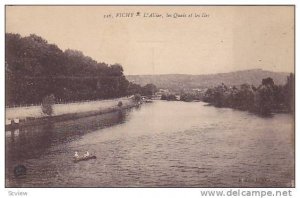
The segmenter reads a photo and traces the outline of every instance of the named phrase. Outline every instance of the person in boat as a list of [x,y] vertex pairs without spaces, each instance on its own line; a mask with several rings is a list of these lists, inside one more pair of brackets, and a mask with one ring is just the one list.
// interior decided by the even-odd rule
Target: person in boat
[[74,158],[77,158],[75,159],[79,158],[78,152],[76,151],[75,150]]
[[85,158],[90,156],[89,152],[87,150],[86,153],[84,155]]

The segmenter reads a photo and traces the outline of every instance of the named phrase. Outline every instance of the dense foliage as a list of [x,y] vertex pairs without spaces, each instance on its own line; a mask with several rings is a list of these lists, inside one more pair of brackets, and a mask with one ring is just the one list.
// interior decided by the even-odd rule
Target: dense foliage
[[161,100],[173,101],[177,101],[177,99],[175,95],[174,94],[170,94],[166,95],[168,94],[164,94],[161,96]]
[[180,100],[183,101],[187,102],[196,101],[202,100],[203,96],[201,94],[197,93],[190,93],[186,92],[188,93],[182,93],[180,96]]
[[287,78],[287,83],[284,85],[275,85],[272,78],[267,78],[263,79],[261,84],[257,87],[247,84],[243,84],[238,88],[234,86],[232,87],[228,87],[224,84],[213,88],[208,89],[205,94],[204,101],[208,102],[216,106],[221,107],[229,107],[243,110],[247,110],[261,114],[265,115],[274,112],[294,112],[294,75],[290,74]]
[[70,49],[63,51],[53,44],[49,44],[45,39],[33,34],[26,37],[22,37],[18,34],[14,34],[6,33],[5,58],[6,84],[6,106],[30,104],[40,104],[46,96],[53,94],[55,98],[56,102],[63,102],[112,98],[120,97],[137,93],[147,93],[152,92],[152,85],[148,85],[144,87],[129,82],[124,76],[122,66],[118,64],[109,65],[105,63],[100,63],[85,55],[79,51]]
[[137,84],[130,82],[128,88],[128,93],[129,95],[138,94],[145,96],[151,97],[153,95],[158,91],[157,87],[153,84],[146,84],[145,86],[141,86]]

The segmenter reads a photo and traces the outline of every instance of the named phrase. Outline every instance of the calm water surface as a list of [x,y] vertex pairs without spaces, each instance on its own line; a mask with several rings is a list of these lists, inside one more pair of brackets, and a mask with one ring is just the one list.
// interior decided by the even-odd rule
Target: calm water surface
[[[216,108],[200,102],[193,103],[156,101],[124,112],[118,112],[63,122],[51,123],[40,126],[28,127],[13,131],[6,131],[6,187],[13,187],[289,187],[293,185],[294,175],[294,142],[293,117],[288,114],[277,114],[272,117],[266,118],[249,113],[225,108]],[[86,150],[98,156],[96,160],[83,161],[78,163],[73,163],[72,158],[76,150],[82,155]],[[13,174],[13,167],[21,163],[27,167],[27,176],[20,178],[15,178]]]

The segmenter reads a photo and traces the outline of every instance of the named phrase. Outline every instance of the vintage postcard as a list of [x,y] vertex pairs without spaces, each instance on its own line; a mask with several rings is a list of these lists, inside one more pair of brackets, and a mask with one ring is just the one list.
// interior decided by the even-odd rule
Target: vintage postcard
[[229,6],[137,5],[126,6],[82,5],[73,6],[45,5],[5,5],[5,187],[183,187],[213,188],[234,187],[295,187],[295,6],[245,6],[233,5]]

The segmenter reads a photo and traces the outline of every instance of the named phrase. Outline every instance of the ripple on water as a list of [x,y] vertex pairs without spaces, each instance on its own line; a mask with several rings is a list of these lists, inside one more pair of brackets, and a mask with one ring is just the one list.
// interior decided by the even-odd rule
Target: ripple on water
[[[68,187],[288,187],[292,185],[294,178],[293,118],[286,114],[265,118],[244,112],[207,106],[202,103],[166,102],[158,101],[123,114],[113,114],[98,116],[44,126],[27,128],[25,139],[21,129],[17,137],[6,136],[6,186],[17,187],[59,187],[63,186]],[[73,164],[72,157],[76,150],[83,154],[87,150],[97,155],[97,159]],[[28,172],[27,177],[18,179],[13,177],[12,170],[13,166],[20,163],[26,165]]]

